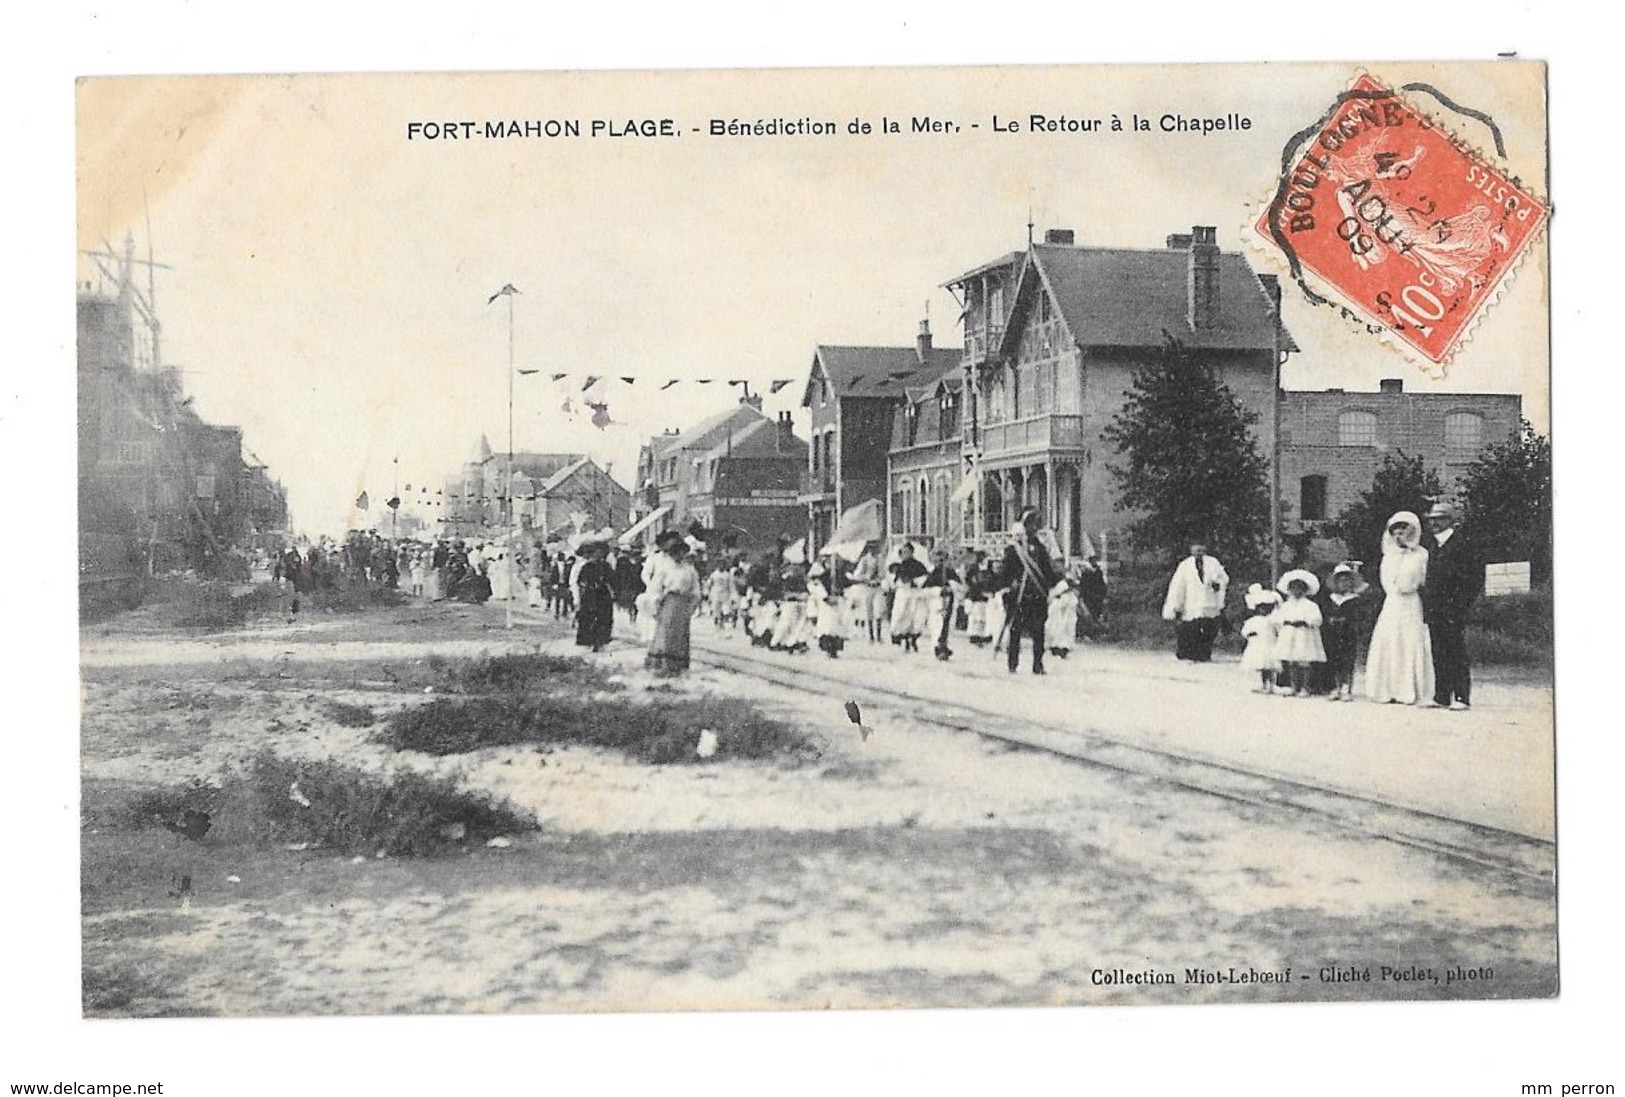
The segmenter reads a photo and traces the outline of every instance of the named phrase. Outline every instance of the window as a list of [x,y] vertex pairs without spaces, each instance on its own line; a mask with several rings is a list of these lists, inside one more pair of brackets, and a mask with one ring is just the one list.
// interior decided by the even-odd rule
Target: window
[[1299,512],[1300,518],[1305,521],[1320,521],[1326,519],[1327,491],[1328,480],[1325,475],[1313,474],[1301,478]]
[[200,499],[211,499],[215,498],[216,478],[216,466],[211,463],[204,463],[196,477],[196,497]]
[[906,445],[912,445],[916,442],[918,430],[918,404],[910,403],[906,405],[904,415],[905,419]]
[[947,392],[941,397],[939,409],[939,439],[945,440],[953,437],[959,433],[959,397],[957,393]]
[[1338,416],[1338,444],[1342,446],[1375,446],[1377,442],[1376,432],[1377,424],[1377,414],[1367,411],[1345,411]]
[[1470,412],[1453,412],[1446,415],[1444,424],[1446,460],[1452,462],[1468,462],[1477,458],[1482,444],[1482,419],[1478,414]]
[[912,532],[911,523],[913,516],[913,492],[911,484],[905,482],[900,485],[898,496],[898,516],[894,532],[905,535]]
[[929,533],[931,529],[929,522],[929,488],[926,479],[922,476],[918,482],[917,504],[918,508],[918,522],[916,528],[916,532],[923,534]]
[[1002,529],[1004,503],[1002,487],[999,478],[997,474],[982,479],[982,506],[985,532],[995,532]]

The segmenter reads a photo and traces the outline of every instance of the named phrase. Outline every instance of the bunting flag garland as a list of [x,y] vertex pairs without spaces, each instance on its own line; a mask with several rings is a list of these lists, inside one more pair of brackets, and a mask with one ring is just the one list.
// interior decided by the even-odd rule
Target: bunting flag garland
[[523,376],[529,376],[539,372],[539,369],[520,369],[516,372]]
[[588,375],[580,391],[585,392],[599,381],[601,377],[594,375]]
[[629,385],[635,384],[636,376],[621,376],[619,379],[623,382]]
[[551,379],[553,382],[557,382],[567,377],[569,374],[562,372],[551,374]]
[[706,378],[702,379],[697,379],[695,383],[702,385],[707,385],[713,383],[714,379],[710,378]]
[[776,379],[771,382],[769,390],[770,394],[775,394],[787,386],[794,382],[790,379]]
[[747,381],[740,379],[728,379],[727,384],[731,387],[735,387],[747,384]]
[[669,388],[678,384],[680,382],[676,379],[666,381],[664,385],[661,386],[661,391],[664,391]]
[[359,510],[365,512],[369,510],[369,498],[368,494],[365,490],[358,495],[355,501],[355,507]]

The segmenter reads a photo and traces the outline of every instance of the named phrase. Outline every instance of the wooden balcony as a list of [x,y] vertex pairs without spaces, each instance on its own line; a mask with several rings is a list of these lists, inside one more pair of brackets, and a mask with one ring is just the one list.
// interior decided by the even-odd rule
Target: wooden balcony
[[963,341],[962,361],[969,366],[975,367],[983,365],[996,358],[1003,334],[1003,325],[991,325],[967,330]]
[[1012,453],[1037,453],[1052,449],[1080,449],[1084,447],[1083,415],[1054,415],[1047,414],[1011,421],[981,425],[980,430],[980,449],[985,459]]

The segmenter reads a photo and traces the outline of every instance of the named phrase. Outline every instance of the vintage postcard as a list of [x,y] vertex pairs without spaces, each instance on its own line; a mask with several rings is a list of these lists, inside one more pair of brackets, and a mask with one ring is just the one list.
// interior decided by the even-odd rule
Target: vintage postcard
[[1546,69],[1505,62],[85,78],[77,89],[82,1009],[92,1017],[1099,1005],[1541,998],[1557,995]]

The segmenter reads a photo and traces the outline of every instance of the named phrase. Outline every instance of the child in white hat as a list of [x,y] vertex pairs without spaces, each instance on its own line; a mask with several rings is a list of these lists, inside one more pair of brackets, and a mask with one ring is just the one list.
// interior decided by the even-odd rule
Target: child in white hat
[[1281,664],[1277,652],[1280,623],[1274,612],[1281,602],[1275,591],[1266,590],[1260,583],[1252,583],[1244,596],[1245,605],[1252,613],[1241,626],[1241,635],[1248,641],[1240,662],[1243,671],[1258,674],[1260,682],[1253,692],[1273,695]]
[[1281,629],[1277,644],[1277,653],[1294,697],[1308,697],[1311,664],[1326,662],[1326,655],[1320,633],[1323,622],[1322,612],[1312,596],[1319,590],[1319,581],[1312,573],[1302,569],[1294,569],[1283,574],[1276,587],[1287,596],[1279,614]]

